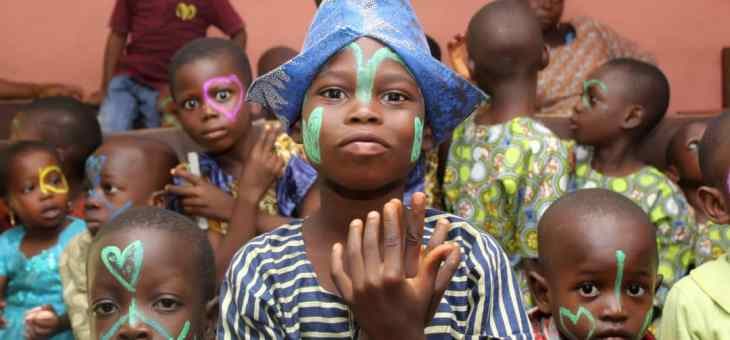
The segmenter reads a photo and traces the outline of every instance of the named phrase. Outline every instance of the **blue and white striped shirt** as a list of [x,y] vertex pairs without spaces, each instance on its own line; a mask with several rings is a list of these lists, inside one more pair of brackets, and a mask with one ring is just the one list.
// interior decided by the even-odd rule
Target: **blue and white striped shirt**
[[[257,237],[244,246],[234,257],[221,288],[221,323],[218,330],[218,339],[289,339],[314,338],[352,339],[357,337],[358,331],[351,313],[341,298],[327,291],[319,284],[312,264],[307,258],[302,232],[302,223],[298,221]],[[453,223],[447,239],[458,243],[462,250],[462,261],[450,284],[430,325],[425,330],[428,339],[482,339],[486,338],[509,339],[532,339],[528,318],[523,306],[519,288],[507,257],[495,240],[453,215],[431,210],[427,212],[424,245],[428,242],[438,219],[447,218]]]

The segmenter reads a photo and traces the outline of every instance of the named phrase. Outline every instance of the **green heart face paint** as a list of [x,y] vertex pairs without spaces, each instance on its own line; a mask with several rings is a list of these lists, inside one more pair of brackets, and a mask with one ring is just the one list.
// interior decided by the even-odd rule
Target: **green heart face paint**
[[560,323],[563,329],[572,340],[580,340],[573,334],[568,331],[565,322],[566,317],[570,321],[573,326],[576,326],[582,317],[584,317],[591,323],[591,327],[587,335],[586,339],[590,339],[595,331],[596,329],[596,321],[594,317],[590,311],[584,307],[580,306],[575,314],[574,314],[568,309],[564,307],[560,307]]
[[624,252],[619,250],[615,253],[617,265],[617,271],[614,289],[614,293],[619,306],[619,310],[622,310],[621,297],[621,291],[624,272],[625,260],[626,256]]
[[362,103],[370,103],[372,98],[372,93],[374,85],[375,76],[381,63],[388,59],[393,60],[403,65],[404,64],[400,57],[389,48],[387,47],[383,47],[376,51],[366,63],[364,60],[364,54],[362,49],[357,42],[353,42],[348,46],[352,51],[356,61],[357,67],[357,85],[356,96]]
[[143,241],[137,240],[126,246],[122,251],[116,246],[110,245],[102,248],[100,255],[102,262],[110,274],[128,291],[133,295],[126,315],[121,316],[101,337],[101,340],[108,340],[115,336],[122,326],[127,324],[131,327],[137,326],[140,322],[146,324],[165,339],[174,340],[182,340],[186,339],[190,332],[191,324],[189,320],[185,321],[184,325],[176,337],[164,326],[159,322],[148,317],[137,308],[136,290],[139,280],[143,263],[144,253]]
[[132,293],[136,292],[136,285],[138,281],[142,265],[143,255],[144,250],[141,241],[135,241],[130,244],[122,251],[115,246],[106,246],[101,251],[101,259],[107,269],[115,278],[119,283]]
[[592,79],[584,81],[583,86],[583,91],[582,100],[585,107],[592,107],[588,92],[590,88],[594,86],[598,86],[602,91],[606,92],[608,89],[607,85],[603,81],[595,79]]
[[321,164],[320,137],[320,133],[322,124],[324,108],[320,107],[316,107],[310,114],[307,120],[302,122],[303,137],[304,149],[309,160],[315,164]]
[[423,136],[423,131],[424,125],[420,117],[414,117],[414,138],[412,146],[410,161],[415,163],[419,159],[421,152]]

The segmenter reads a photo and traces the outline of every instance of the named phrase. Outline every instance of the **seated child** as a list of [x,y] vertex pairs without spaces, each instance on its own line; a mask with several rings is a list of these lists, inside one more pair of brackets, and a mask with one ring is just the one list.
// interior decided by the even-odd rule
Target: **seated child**
[[[218,272],[223,273],[234,253],[259,230],[267,230],[286,222],[290,216],[298,215],[294,208],[304,203],[307,192],[299,191],[293,207],[278,201],[279,193],[287,191],[287,186],[280,182],[271,185],[280,175],[283,165],[296,151],[292,143],[283,143],[287,138],[266,124],[256,125],[251,124],[249,106],[244,101],[244,96],[251,80],[251,70],[248,58],[242,49],[228,40],[217,38],[203,38],[191,42],[176,53],[170,65],[171,90],[176,106],[176,115],[187,134],[208,152],[198,154],[201,179],[184,167],[175,168],[176,184],[166,189],[181,198],[182,208],[184,214],[206,218],[211,242],[221,266]],[[236,199],[242,203],[247,217],[233,227],[234,235],[228,235]],[[276,141],[276,152],[272,152]]]
[[[26,319],[26,312],[37,307],[47,311],[52,311],[57,315],[64,315],[66,311],[59,272],[59,257],[70,240],[87,228],[82,220],[67,216],[69,205],[69,185],[61,169],[60,157],[54,147],[38,141],[20,141],[12,144],[5,150],[0,161],[0,194],[7,201],[16,226],[0,235],[0,311],[0,339],[23,339],[27,335],[26,322],[35,323],[35,319]],[[50,326],[47,335],[54,339],[73,339],[68,323],[56,323]]]
[[[280,66],[280,65],[294,57],[297,53],[297,51],[289,47],[283,46],[275,46],[265,51],[260,57],[257,63],[257,76],[261,76]],[[268,120],[272,120],[276,119],[274,114],[263,109],[258,105],[252,105],[252,116],[254,120],[262,118]]]
[[670,141],[667,153],[667,175],[682,189],[687,200],[690,203],[695,220],[696,230],[694,244],[694,259],[695,267],[722,256],[730,246],[730,226],[713,223],[705,214],[702,202],[698,194],[700,188],[704,183],[699,162],[699,145],[707,126],[707,122],[693,122],[679,128]]
[[661,280],[657,274],[657,260],[656,229],[641,208],[622,195],[603,189],[585,189],[566,195],[553,204],[543,216],[539,224],[539,259],[529,275],[530,287],[538,307],[529,313],[536,340],[619,338],[626,339],[654,339],[647,330],[653,318],[653,295]]
[[591,73],[585,82],[583,96],[570,119],[575,141],[583,146],[576,148],[576,166],[573,187],[577,189],[588,188],[605,188],[621,193],[643,208],[657,228],[657,239],[659,251],[659,272],[663,277],[662,286],[657,293],[658,303],[662,302],[672,284],[685,275],[692,260],[692,242],[694,223],[689,211],[689,205],[680,189],[657,169],[645,163],[638,154],[639,146],[644,138],[662,119],[668,107],[670,91],[667,78],[656,66],[634,59],[614,59]]
[[250,241],[235,255],[221,287],[221,339],[358,338],[364,334],[371,339],[499,338],[530,339],[529,326],[507,257],[494,240],[453,215],[425,209],[426,199],[423,193],[414,193],[410,209],[399,203],[406,190],[407,178],[423,150],[444,139],[484,98],[483,94],[430,56],[423,33],[408,0],[381,0],[368,2],[352,1],[324,1],[313,20],[302,52],[291,61],[254,82],[248,97],[275,111],[288,129],[300,120],[306,155],[318,171],[321,209],[303,220],[294,221]]
[[95,110],[91,107],[69,97],[50,97],[35,100],[24,110],[16,114],[13,120],[10,131],[10,137],[11,141],[24,140],[35,140],[49,143],[57,149],[61,156],[63,172],[66,176],[69,186],[69,199],[72,203],[71,216],[83,217],[84,193],[83,187],[84,179],[84,166],[86,159],[102,142],[102,136]]
[[[663,312],[662,320],[658,334],[659,339],[687,340],[730,339],[730,296],[728,292],[728,282],[730,282],[730,256],[727,249],[723,249],[726,254],[695,269],[686,277],[677,282],[669,293]],[[700,165],[705,186],[699,187],[698,194],[704,206],[704,210],[711,221],[720,225],[730,224],[730,138],[730,113],[726,113],[707,124],[707,130],[701,140],[699,149]],[[726,227],[724,231],[726,238],[730,232]]]
[[514,266],[519,267],[522,258],[537,257],[537,224],[540,217],[550,204],[566,192],[571,170],[570,151],[551,131],[533,118],[537,88],[537,73],[549,62],[538,21],[526,3],[514,0],[504,0],[489,3],[476,13],[469,23],[467,39],[475,80],[479,87],[491,95],[490,102],[472,115],[454,131],[451,143],[444,181],[445,198],[447,209],[465,218],[497,239],[508,254]]
[[70,241],[60,258],[60,271],[64,297],[68,310],[67,314],[76,340],[90,339],[87,291],[86,260],[89,247],[100,226],[131,207],[151,205],[164,208],[170,206],[163,188],[172,182],[170,171],[178,162],[175,153],[168,145],[151,139],[126,136],[109,137],[86,161],[86,172],[88,191],[85,207],[85,213],[88,230],[82,233]]
[[103,227],[91,245],[88,258],[89,282],[89,315],[91,319],[91,334],[94,339],[214,339],[215,311],[215,280],[213,252],[205,234],[188,218],[167,210],[152,207],[131,208]]

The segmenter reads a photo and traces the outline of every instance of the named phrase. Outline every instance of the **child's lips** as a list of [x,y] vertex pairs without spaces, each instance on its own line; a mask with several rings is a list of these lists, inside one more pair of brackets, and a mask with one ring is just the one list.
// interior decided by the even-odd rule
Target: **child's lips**
[[385,153],[389,147],[389,144],[381,138],[373,134],[363,132],[365,133],[355,133],[343,139],[339,144],[339,145],[345,152],[357,155],[368,156],[373,156]]
[[210,140],[216,140],[225,137],[228,133],[226,129],[224,128],[218,128],[220,129],[215,129],[204,132],[202,135],[205,139]]
[[53,207],[42,210],[41,215],[44,219],[52,220],[57,218],[63,213],[62,209],[56,207]]

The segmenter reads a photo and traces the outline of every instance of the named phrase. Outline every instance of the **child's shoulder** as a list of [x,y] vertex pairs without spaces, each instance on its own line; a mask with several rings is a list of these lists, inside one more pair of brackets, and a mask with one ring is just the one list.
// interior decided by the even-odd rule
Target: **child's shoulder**
[[437,221],[441,219],[446,219],[452,223],[446,240],[458,243],[462,247],[462,252],[465,256],[482,264],[485,260],[488,263],[496,263],[506,258],[504,251],[496,240],[492,236],[473,226],[463,218],[452,214],[433,209],[429,209],[426,214],[423,243],[427,244],[434,230]]
[[301,229],[303,220],[296,219],[271,231],[258,235],[243,246],[234,257],[232,262],[245,261],[253,261],[260,262],[267,258],[275,258],[287,255],[292,249],[297,248],[303,249],[304,243]]
[[22,239],[25,233],[25,227],[20,225],[8,229],[0,234],[0,242],[7,242],[11,243],[18,242]]

